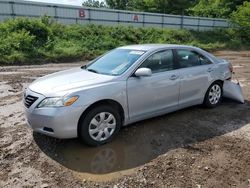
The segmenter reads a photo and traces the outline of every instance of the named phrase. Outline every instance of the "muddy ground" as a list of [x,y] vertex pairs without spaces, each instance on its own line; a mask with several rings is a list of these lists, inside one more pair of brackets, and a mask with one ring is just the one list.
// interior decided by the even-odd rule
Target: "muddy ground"
[[35,79],[43,75],[81,65],[83,62],[71,64],[46,64],[48,65],[0,67],[0,187],[104,187],[224,187],[250,187],[250,51],[221,51],[214,54],[229,60],[233,63],[235,71],[242,84],[246,100],[246,104],[240,104],[226,99],[217,109],[207,109],[197,106],[159,117],[137,123],[123,129],[113,142],[97,148],[90,148],[80,143],[77,139],[65,140],[59,140],[32,132],[26,125],[21,99],[22,95],[22,89]]

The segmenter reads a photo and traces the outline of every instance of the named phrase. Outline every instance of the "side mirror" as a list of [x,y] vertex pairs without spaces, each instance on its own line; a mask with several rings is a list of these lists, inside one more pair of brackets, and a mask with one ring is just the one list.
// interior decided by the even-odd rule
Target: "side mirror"
[[147,76],[151,76],[152,74],[152,73],[151,69],[147,68],[140,68],[136,70],[135,75],[135,76],[140,77]]

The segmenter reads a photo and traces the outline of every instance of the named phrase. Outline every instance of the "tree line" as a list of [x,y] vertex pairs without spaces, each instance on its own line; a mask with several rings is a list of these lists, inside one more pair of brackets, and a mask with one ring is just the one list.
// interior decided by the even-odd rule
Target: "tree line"
[[139,11],[148,12],[160,13],[171,14],[175,14],[182,15],[180,14],[195,16],[209,17],[224,18],[229,18],[240,6],[244,6],[244,2],[250,3],[250,0],[192,0],[107,0],[103,1],[95,0],[83,0],[83,6],[102,8],[118,9],[123,10]]

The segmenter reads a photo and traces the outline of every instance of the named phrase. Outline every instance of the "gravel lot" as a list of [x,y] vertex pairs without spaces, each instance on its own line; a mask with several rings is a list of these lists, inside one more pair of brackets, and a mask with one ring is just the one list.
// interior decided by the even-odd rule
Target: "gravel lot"
[[63,140],[54,139],[32,132],[26,125],[23,111],[22,98],[22,89],[35,79],[43,75],[81,65],[83,62],[67,64],[52,64],[28,66],[14,66],[0,67],[0,187],[104,187],[183,187],[250,187],[250,51],[219,51],[214,54],[232,62],[236,73],[243,87],[246,100],[246,104],[241,104],[225,99],[217,109],[206,109],[200,106],[191,107],[177,112],[137,123],[122,129],[119,135],[113,142],[97,148],[90,148],[80,143],[77,139]]

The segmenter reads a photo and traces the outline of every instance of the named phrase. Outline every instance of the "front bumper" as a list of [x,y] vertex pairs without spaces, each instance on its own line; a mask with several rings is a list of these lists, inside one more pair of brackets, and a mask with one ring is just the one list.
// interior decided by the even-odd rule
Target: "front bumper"
[[36,108],[36,106],[46,97],[42,95],[27,89],[26,94],[27,95],[31,95],[39,98],[29,107],[30,108],[25,107],[25,113],[27,120],[28,125],[36,132],[38,132],[50,136],[58,138],[73,138],[77,137],[77,130],[78,122],[81,116],[81,115],[85,109],[84,107],[75,106],[71,106],[54,108]]

